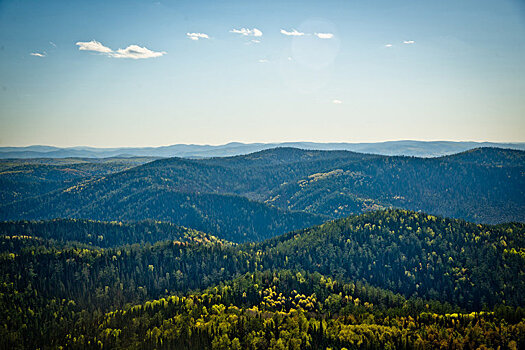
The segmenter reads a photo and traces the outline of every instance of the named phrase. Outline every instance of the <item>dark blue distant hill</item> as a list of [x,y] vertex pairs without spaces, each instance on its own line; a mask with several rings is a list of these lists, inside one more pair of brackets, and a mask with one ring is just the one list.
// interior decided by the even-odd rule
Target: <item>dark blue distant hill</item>
[[290,147],[315,150],[343,150],[384,155],[400,155],[424,157],[434,157],[457,153],[480,147],[492,147],[525,150],[525,143],[464,142],[442,141],[409,141],[393,141],[369,143],[327,143],[305,142],[261,143],[242,143],[234,142],[218,146],[206,145],[178,144],[158,147],[134,147],[112,148],[78,147],[63,148],[46,146],[10,147],[0,147],[0,159],[13,158],[36,158],[101,157],[143,156],[162,157],[183,157],[188,158],[221,157],[246,154],[276,147]]
[[[525,222],[525,152],[498,148],[480,148],[449,156],[426,158],[399,156],[385,156],[344,151],[320,151],[281,147],[240,156],[197,159],[177,158],[164,158],[119,171],[96,166],[92,171],[103,172],[99,175],[69,180],[61,187],[57,185],[40,193],[29,191],[0,205],[0,220],[27,219],[78,218],[133,221],[149,219],[167,221],[213,234],[221,238],[239,242],[260,240],[288,231],[307,227],[330,219],[385,208],[402,208],[482,223]],[[47,173],[44,168],[31,177],[23,176],[18,171],[31,171],[30,166],[23,168],[11,168],[2,176],[14,191],[24,182],[37,188],[39,177],[64,176],[55,171]]]

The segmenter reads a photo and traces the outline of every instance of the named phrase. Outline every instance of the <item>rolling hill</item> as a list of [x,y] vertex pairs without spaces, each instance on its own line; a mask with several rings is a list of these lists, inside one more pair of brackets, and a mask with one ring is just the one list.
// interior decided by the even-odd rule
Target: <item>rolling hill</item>
[[525,152],[490,148],[477,149],[455,155],[437,158],[391,157],[340,151],[308,151],[291,148],[277,148],[241,156],[195,160],[179,158],[160,159],[122,171],[95,177],[34,197],[8,202],[0,206],[0,220],[68,218],[83,218],[99,220],[162,220],[208,232],[222,238],[239,242],[259,240],[288,231],[307,227],[329,218],[336,218],[375,209],[394,207],[425,211],[434,214],[486,223],[525,221]]
[[22,248],[28,245],[38,245],[45,241],[48,245],[59,244],[67,244],[73,242],[83,245],[96,248],[114,248],[120,246],[138,244],[154,244],[161,241],[170,240],[183,242],[190,241],[216,241],[216,237],[194,230],[164,222],[150,221],[144,221],[131,224],[119,222],[105,222],[89,220],[63,219],[44,221],[32,221],[0,222],[0,236],[3,244],[1,248],[2,252],[18,250],[15,246]]
[[266,202],[280,207],[339,217],[372,209],[392,207],[420,210],[449,217],[455,217],[477,222],[493,223],[513,221],[525,221],[525,152],[490,148],[484,148],[444,157],[427,159],[404,157],[384,157],[368,159],[339,166],[328,172],[320,172],[281,186],[273,191]]
[[[48,280],[32,281],[33,285],[40,285],[49,293],[62,293],[63,297],[79,299],[84,289],[78,289],[76,271],[88,262],[94,276],[83,282],[90,291],[108,284],[117,286],[118,279],[130,288],[131,279],[135,279],[135,287],[146,285],[150,297],[158,297],[167,288],[172,291],[206,287],[253,270],[272,270],[287,269],[317,272],[340,279],[359,281],[401,294],[408,298],[417,297],[451,303],[472,310],[481,310],[485,305],[494,306],[500,303],[517,306],[522,305],[525,292],[523,253],[525,246],[525,224],[481,225],[403,210],[382,210],[340,219],[306,229],[291,232],[258,243],[232,244],[224,240],[206,239],[204,234],[167,224],[138,223],[127,225],[120,225],[67,220],[28,224],[23,222],[3,223],[0,229],[11,237],[15,231],[24,237],[57,238],[62,242],[86,243],[86,231],[97,237],[105,231],[112,232],[113,240],[128,235],[130,231],[138,232],[128,238],[126,244],[138,243],[145,229],[157,232],[148,241],[153,243],[156,237],[158,244],[138,245],[126,248],[111,243],[107,249],[93,249],[88,252],[72,249],[64,249],[64,253],[57,255],[48,250],[42,251],[42,261],[31,249],[21,252],[15,260],[4,260],[4,273],[24,274],[24,283],[29,283],[28,269],[18,269],[23,264],[31,264],[52,274],[57,264],[68,264],[68,258],[78,262],[66,269],[60,268],[55,272],[68,274],[55,281]],[[166,279],[165,272],[175,273],[178,269],[184,274],[177,281]],[[150,265],[163,267],[149,275],[141,274]],[[131,254],[113,256],[116,251],[129,248]],[[60,289],[52,286],[57,282],[70,285]],[[173,244],[172,238],[185,244]],[[138,261],[131,256],[143,256]],[[71,229],[64,240],[64,233]],[[100,273],[106,277],[95,277]]]
[[[525,228],[523,224],[482,225],[403,210],[382,210],[340,219],[307,229],[288,233],[259,243],[234,244],[161,223],[113,224],[65,220],[46,222],[14,222],[0,224],[3,251],[0,255],[0,305],[5,314],[0,329],[2,347],[18,348],[41,346],[78,348],[107,347],[137,348],[141,343],[151,347],[216,348],[220,339],[230,348],[234,339],[247,346],[257,339],[255,348],[267,347],[280,338],[288,344],[300,340],[307,349],[323,344],[337,348],[365,346],[369,348],[435,346],[467,347],[498,346],[510,348],[525,344],[524,302],[525,286],[524,271]],[[129,243],[137,242],[150,228],[159,239],[166,232],[167,241],[101,248],[92,245],[88,248],[78,244],[86,241],[86,233],[106,232],[104,236],[121,239],[133,231]],[[18,241],[40,238],[58,238],[59,244],[27,244],[20,250]]]
[[112,158],[98,159],[94,158],[28,159],[18,159],[0,160],[0,202],[6,203],[44,194],[56,190],[69,187],[90,178],[109,174],[122,171],[126,169],[152,161],[158,158],[141,157],[143,158]]

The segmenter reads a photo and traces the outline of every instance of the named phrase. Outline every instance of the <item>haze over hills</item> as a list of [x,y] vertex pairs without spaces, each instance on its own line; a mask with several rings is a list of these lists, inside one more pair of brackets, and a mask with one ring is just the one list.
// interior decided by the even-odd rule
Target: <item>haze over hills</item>
[[86,157],[98,158],[111,157],[131,157],[135,156],[200,158],[207,157],[222,157],[246,154],[276,147],[290,147],[315,150],[341,150],[386,155],[401,155],[423,157],[433,157],[447,155],[462,152],[470,149],[482,147],[492,147],[525,150],[525,142],[513,143],[454,141],[417,141],[407,140],[405,141],[392,141],[368,143],[327,143],[305,142],[255,143],[246,143],[232,142],[227,144],[214,146],[210,145],[179,144],[159,147],[131,147],[113,148],[77,147],[30,146],[24,147],[0,147],[0,159],[13,158],[53,158]]

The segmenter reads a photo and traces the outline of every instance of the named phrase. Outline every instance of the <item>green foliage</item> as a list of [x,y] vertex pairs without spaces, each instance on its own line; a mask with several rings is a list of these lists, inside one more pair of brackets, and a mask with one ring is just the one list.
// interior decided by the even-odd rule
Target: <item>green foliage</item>
[[448,217],[454,217],[476,222],[493,223],[513,221],[525,221],[525,152],[484,148],[446,157],[425,159],[409,157],[380,157],[351,162],[331,168],[329,172],[323,171],[310,174],[273,190],[267,202],[293,210],[299,210],[336,217],[343,217],[351,214],[393,206],[413,210],[418,210]]
[[57,190],[73,186],[88,179],[122,171],[130,168],[157,159],[153,157],[134,157],[130,158],[107,158],[103,159],[81,158],[49,159],[6,159],[0,160],[0,202],[5,203],[13,202],[48,193]]
[[[83,306],[96,305],[109,308],[160,296],[167,291],[182,291],[209,286],[250,271],[265,269],[290,269],[317,272],[343,280],[360,281],[412,297],[446,301],[476,310],[502,303],[520,307],[525,290],[523,250],[525,246],[525,228],[523,224],[487,226],[399,210],[388,210],[368,213],[330,222],[311,229],[291,233],[257,244],[234,245],[190,230],[184,230],[168,224],[143,223],[131,225],[109,224],[79,221],[58,221],[31,224],[36,228],[45,226],[51,233],[39,235],[64,240],[63,232],[68,232],[66,228],[78,228],[78,239],[71,235],[66,238],[83,243],[91,243],[84,238],[89,235],[98,242],[113,246],[129,234],[131,242],[145,241],[145,232],[155,232],[153,241],[171,230],[171,237],[179,240],[149,244],[125,246],[106,249],[96,249],[79,246],[62,248],[35,244],[19,248],[11,242],[19,242],[18,236],[3,236],[4,258],[0,261],[2,281],[15,283],[19,290],[31,285],[45,295],[75,300]],[[90,227],[107,231],[87,231]]]
[[115,173],[72,182],[64,181],[62,188],[49,193],[34,191],[41,195],[14,201],[6,201],[0,208],[0,219],[47,219],[62,217],[130,221],[149,219],[166,221],[200,230],[236,242],[257,241],[289,231],[303,228],[320,223],[327,218],[336,218],[377,209],[396,207],[423,211],[444,216],[461,218],[476,222],[495,223],[511,221],[525,221],[525,152],[499,149],[479,149],[452,156],[427,159],[408,157],[390,157],[339,151],[308,151],[289,148],[278,148],[243,156],[194,160],[177,158],[163,159]]
[[525,224],[513,224],[496,226],[480,225],[401,210],[386,210],[373,212],[329,222],[300,234],[290,233],[261,243],[258,248],[265,252],[265,258],[259,261],[263,269],[272,269],[282,266],[281,261],[286,260],[286,267],[306,269],[340,277],[358,279],[377,286],[402,293],[407,296],[417,296],[446,301],[478,309],[485,304],[492,305],[504,302],[520,306],[525,295],[524,260],[521,248],[525,246]]
[[[337,220],[310,229],[294,232],[259,243],[234,244],[168,224],[150,222],[126,224],[68,220],[9,223],[0,226],[8,235],[2,235],[0,260],[1,308],[4,312],[2,338],[10,346],[21,340],[23,347],[37,347],[43,344],[92,347],[99,342],[108,347],[223,348],[227,347],[256,348],[310,348],[319,345],[334,348],[417,348],[425,344],[456,346],[509,346],[510,340],[523,345],[523,318],[525,225],[516,223],[496,226],[480,225],[401,210],[385,210]],[[117,246],[127,235],[136,242],[145,240],[146,231],[159,238],[166,233],[180,240]],[[107,241],[108,248],[97,248],[87,239],[88,231],[100,242]],[[119,323],[101,321],[101,313],[115,312]]]
[[[67,348],[118,348],[141,349],[157,348],[198,349],[344,349],[362,349],[475,348],[508,348],[525,346],[525,309],[505,307],[503,313],[499,307],[495,312],[467,313],[438,302],[425,303],[418,299],[407,299],[384,290],[357,283],[344,283],[319,274],[285,270],[277,272],[268,271],[249,273],[215,287],[181,296],[169,296],[116,310],[104,314],[96,313],[74,312],[75,304],[62,302],[60,310],[63,322],[54,324],[54,337],[48,337],[43,333],[37,336],[53,347],[63,346]],[[12,345],[11,340],[15,339],[32,346],[29,339],[17,338],[18,332],[6,334],[3,345]],[[68,322],[75,322],[76,328],[64,328]],[[44,310],[48,311],[55,303],[50,303]]]
[[41,245],[46,239],[55,244],[76,243],[94,247],[107,248],[135,244],[154,243],[167,240],[186,241],[217,241],[216,237],[194,230],[164,222],[146,221],[135,223],[109,222],[77,219],[56,219],[47,221],[34,221],[0,222],[0,251],[18,251],[27,241],[34,242]]
[[[345,152],[306,151],[284,148],[235,157],[194,160],[174,158],[145,163],[147,159],[119,160],[0,161],[0,219],[53,219],[42,221],[0,222],[0,348],[259,349],[481,349],[485,348],[516,349],[525,347],[525,225],[521,223],[482,225],[405,210],[384,208],[395,206],[484,222],[525,221],[525,152],[481,149],[441,158],[386,157]],[[363,213],[312,226],[328,219]]]

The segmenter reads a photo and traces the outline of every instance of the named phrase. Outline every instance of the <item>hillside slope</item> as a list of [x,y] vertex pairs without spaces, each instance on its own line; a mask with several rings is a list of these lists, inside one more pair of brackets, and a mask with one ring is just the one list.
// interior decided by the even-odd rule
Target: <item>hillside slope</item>
[[[145,341],[150,347],[215,348],[220,339],[228,349],[236,337],[242,346],[269,347],[272,339],[295,343],[299,339],[307,349],[312,339],[335,348],[365,346],[369,348],[397,347],[416,348],[424,344],[477,347],[483,345],[509,347],[525,344],[524,302],[525,288],[525,224],[481,225],[402,210],[385,210],[335,220],[316,227],[288,233],[259,243],[234,244],[192,231],[160,223],[116,224],[63,220],[36,222],[2,223],[0,228],[6,235],[0,236],[0,308],[6,317],[0,320],[0,345],[11,348],[58,346],[89,348],[102,344],[109,348],[134,347]],[[77,242],[90,244],[99,234],[108,240],[108,248],[84,247]],[[113,246],[119,243],[148,242],[149,231],[154,241],[166,232],[169,240],[152,244]],[[35,242],[24,245],[23,240]]]
[[[108,221],[116,220],[132,222],[150,219],[160,220],[202,231],[207,232],[220,238],[235,242],[258,241],[290,231],[322,223],[327,217],[303,212],[289,211],[234,195],[228,195],[209,193],[185,193],[152,186],[141,190],[131,190],[124,195],[120,192],[114,193],[110,192],[96,200],[91,196],[79,198],[73,193],[68,192],[62,193],[51,201],[26,213],[22,211],[25,206],[17,205],[11,207],[14,213],[22,213],[17,217],[33,219],[50,219],[58,217],[99,220]],[[53,212],[46,211],[46,207],[53,207]]]
[[463,313],[453,306],[413,299],[408,300],[390,292],[359,283],[344,283],[316,273],[312,274],[285,270],[249,273],[202,292],[163,298],[109,312],[92,322],[79,317],[79,323],[84,324],[83,331],[73,330],[64,331],[65,340],[53,339],[57,344],[67,344],[67,348],[82,348],[97,341],[107,348],[145,348],[208,349],[360,349],[477,348],[525,347],[525,323],[519,319],[525,313],[509,308],[496,308],[495,312]]
[[[290,148],[279,148],[242,156],[196,160],[176,158],[158,160],[120,172],[96,178],[36,197],[0,205],[0,219],[7,220],[29,219],[48,219],[58,217],[83,218],[102,220],[166,220],[240,242],[258,240],[290,230],[307,227],[320,222],[323,217],[336,218],[373,209],[397,207],[485,223],[496,223],[510,221],[525,222],[525,152],[499,149],[479,149],[452,156],[428,159],[408,157],[391,157],[361,154],[343,151],[307,151]],[[289,211],[302,211],[310,214],[297,214]],[[277,211],[271,206],[276,206],[286,211]],[[282,224],[278,224],[282,217],[287,217]],[[246,198],[264,203],[250,202]]]
[[0,160],[0,202],[4,204],[46,194],[55,190],[67,188],[86,180],[94,177],[98,177],[119,172],[157,159],[144,157],[142,158],[117,158],[95,159],[77,158],[55,159],[16,159]]
[[383,157],[354,162],[339,166],[328,172],[320,172],[281,186],[272,192],[266,202],[292,210],[301,210],[336,217],[341,217],[366,210],[392,206],[414,210],[419,210],[449,217],[454,217],[476,222],[493,223],[515,221],[525,222],[525,152],[487,148],[474,150],[447,157],[427,159],[400,157]]
[[[344,280],[360,281],[411,297],[440,300],[477,310],[486,305],[506,304],[517,306],[523,305],[525,292],[525,266],[523,258],[525,247],[525,224],[508,224],[499,226],[481,225],[400,210],[388,210],[367,213],[333,221],[308,229],[289,233],[263,242],[234,245],[223,242],[176,244],[165,242],[152,245],[89,251],[66,250],[59,255],[48,249],[41,252],[23,251],[12,259],[4,257],[1,269],[4,281],[11,280],[21,287],[28,284],[40,288],[40,293],[48,293],[90,304],[102,296],[91,295],[85,291],[109,286],[108,294],[117,293],[121,283],[126,291],[117,300],[122,303],[122,298],[157,297],[164,294],[165,290],[176,291],[205,287],[250,271],[288,269],[318,272]],[[78,275],[85,267],[89,264],[89,279],[79,279]],[[38,279],[39,276],[56,275],[54,279]],[[147,289],[146,295],[138,293],[141,285]],[[150,264],[154,267],[151,274],[145,272]],[[33,274],[23,266],[34,266]],[[11,279],[20,274],[21,278],[18,282]],[[176,280],[166,276],[179,275]]]
[[18,247],[25,247],[24,241],[38,240],[35,242],[27,242],[32,246],[48,240],[50,245],[57,244],[84,244],[93,248],[108,248],[136,244],[152,244],[162,241],[170,240],[183,242],[188,241],[216,241],[217,238],[206,233],[164,222],[144,221],[131,224],[119,222],[105,222],[89,220],[62,219],[44,221],[30,221],[0,222],[0,236],[3,244],[0,249],[1,252],[12,251]]

